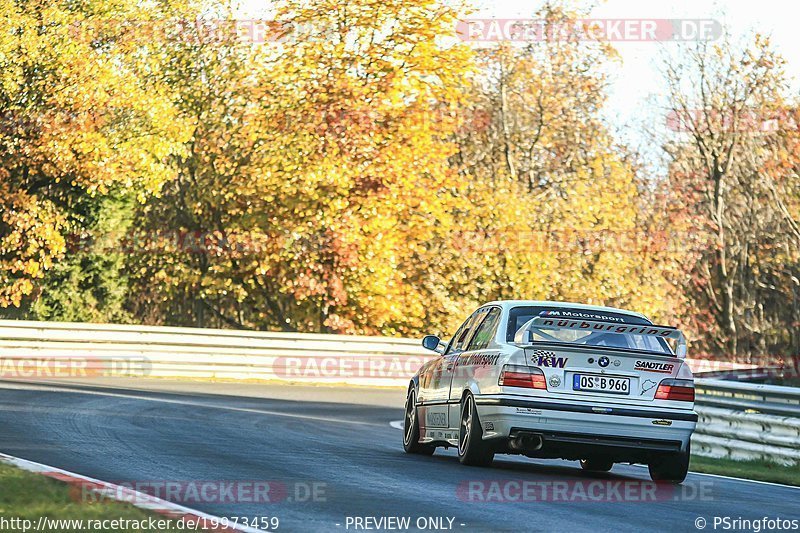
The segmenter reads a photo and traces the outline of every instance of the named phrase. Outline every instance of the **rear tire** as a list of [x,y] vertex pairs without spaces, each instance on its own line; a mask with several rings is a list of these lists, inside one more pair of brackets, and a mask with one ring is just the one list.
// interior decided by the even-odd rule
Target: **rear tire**
[[652,480],[656,482],[667,482],[677,484],[682,483],[686,478],[688,471],[690,455],[690,450],[688,446],[686,451],[664,455],[653,461],[649,465],[649,471]]
[[489,445],[482,438],[482,429],[474,399],[471,394],[466,394],[462,400],[461,405],[461,410],[458,453],[459,461],[463,464],[473,466],[487,466],[492,463],[494,456],[494,452]]
[[416,404],[416,394],[413,386],[409,391],[407,398],[405,409],[404,426],[404,435],[403,446],[406,453],[426,455],[432,455],[435,450],[434,446],[422,444],[419,443],[420,433],[418,415]]
[[591,472],[607,472],[611,470],[614,464],[612,461],[600,459],[585,459],[580,461],[580,465],[582,469]]

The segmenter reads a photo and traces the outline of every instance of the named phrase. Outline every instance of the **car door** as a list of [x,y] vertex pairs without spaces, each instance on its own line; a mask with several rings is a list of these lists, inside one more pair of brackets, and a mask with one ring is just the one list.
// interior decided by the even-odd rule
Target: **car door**
[[455,361],[465,348],[475,327],[485,315],[485,309],[480,309],[467,318],[450,341],[443,355],[436,359],[426,370],[425,376],[420,379],[419,400],[424,406],[420,411],[420,425],[426,428],[448,428],[448,413],[447,404],[449,399],[450,387],[455,366]]
[[492,381],[496,384],[499,371],[497,367],[500,351],[494,342],[501,319],[502,311],[500,307],[492,306],[483,309],[479,320],[475,322],[469,340],[454,361],[449,397],[450,402],[449,419],[452,424],[458,420],[461,398],[464,390],[469,388],[474,381],[478,387]]

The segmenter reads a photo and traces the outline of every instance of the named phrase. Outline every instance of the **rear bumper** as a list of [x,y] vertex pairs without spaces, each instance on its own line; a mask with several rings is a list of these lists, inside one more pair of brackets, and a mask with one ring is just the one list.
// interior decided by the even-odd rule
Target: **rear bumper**
[[654,454],[686,450],[697,421],[697,414],[689,410],[662,410],[576,403],[567,403],[508,397],[478,397],[475,400],[485,440],[497,440],[497,450],[502,452],[508,440],[518,437],[541,437],[543,444],[539,450],[529,450],[528,455],[574,459],[596,456],[610,457],[617,460],[642,461]]

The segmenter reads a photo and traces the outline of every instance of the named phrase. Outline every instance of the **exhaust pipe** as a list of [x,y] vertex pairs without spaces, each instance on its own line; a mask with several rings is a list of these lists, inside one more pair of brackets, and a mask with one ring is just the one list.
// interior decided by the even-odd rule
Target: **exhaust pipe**
[[531,434],[527,435],[519,435],[513,438],[509,442],[509,447],[512,451],[519,452],[530,452],[540,450],[544,444],[541,435]]

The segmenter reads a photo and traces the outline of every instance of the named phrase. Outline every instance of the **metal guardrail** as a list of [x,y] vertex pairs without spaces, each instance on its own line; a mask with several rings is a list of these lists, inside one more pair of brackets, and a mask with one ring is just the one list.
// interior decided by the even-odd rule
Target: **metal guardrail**
[[765,414],[794,417],[800,418],[800,388],[708,379],[695,379],[696,393],[696,403],[709,406],[719,407],[742,411],[751,411]]
[[727,381],[756,382],[778,378],[783,378],[791,376],[795,370],[787,369],[780,366],[751,366],[749,365],[742,368],[736,368],[725,370],[713,370],[703,371],[699,373],[700,377],[709,379],[713,379]]
[[695,379],[696,395],[695,408],[699,416],[697,428],[693,438],[693,452],[710,457],[722,457],[740,460],[745,459],[756,459],[776,462],[788,465],[800,462],[800,392],[798,388],[708,379]]
[[[274,380],[321,383],[342,383],[371,386],[405,386],[409,378],[426,361],[436,356],[423,349],[417,339],[339,335],[73,323],[54,323],[0,320],[0,378],[113,376],[137,376],[248,380]],[[800,389],[709,379],[696,379],[696,406],[700,419],[694,439],[694,453],[738,459],[767,459],[789,464],[800,461]],[[695,371],[712,368],[706,361],[688,361]],[[30,365],[30,361],[41,361],[40,366]]]
[[[420,346],[420,340],[385,337],[250,331],[71,323],[53,323],[0,320],[0,377],[49,377],[48,372],[57,377],[108,376],[131,376],[255,380],[277,380],[320,383],[342,383],[376,386],[406,386],[409,378],[426,361],[436,356]],[[33,361],[43,361],[39,368],[29,363]]]

